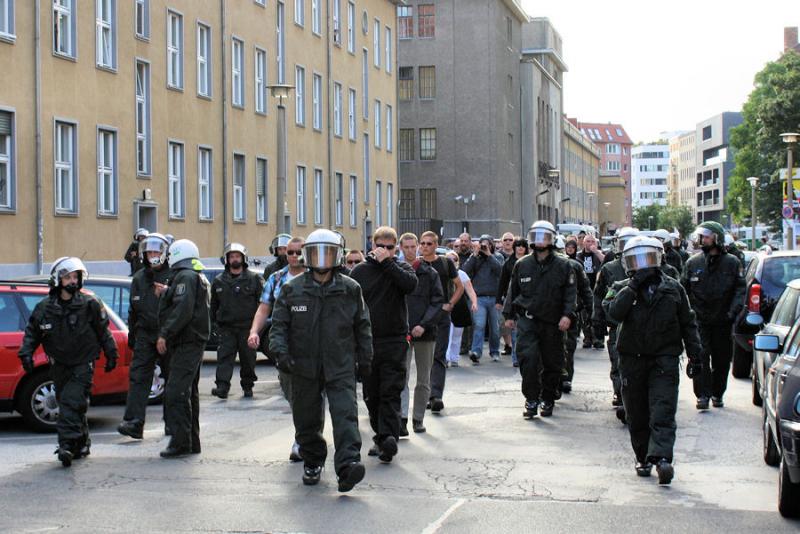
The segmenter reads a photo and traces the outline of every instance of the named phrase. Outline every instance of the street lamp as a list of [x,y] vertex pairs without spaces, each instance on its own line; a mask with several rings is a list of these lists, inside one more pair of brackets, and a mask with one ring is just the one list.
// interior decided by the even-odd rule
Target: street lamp
[[787,144],[787,167],[788,171],[787,180],[787,198],[791,211],[791,215],[787,230],[787,250],[794,250],[794,203],[793,180],[794,173],[793,170],[793,145],[797,143],[800,138],[800,133],[789,132],[780,134],[783,142]]
[[468,221],[468,204],[474,204],[476,199],[476,194],[474,193],[466,196],[459,195],[453,198],[457,203],[463,201],[464,206],[465,210],[465,214],[464,218],[465,222]]
[[[593,198],[596,193],[593,191],[589,191],[585,193],[588,197],[589,209],[589,213],[588,220],[594,222],[593,215]],[[585,206],[584,208],[583,219],[586,220]]]
[[286,108],[284,104],[284,99],[290,96],[293,86],[285,84],[276,84],[268,86],[272,96],[278,99],[277,130],[277,174],[276,179],[277,189],[276,200],[277,204],[276,206],[277,234],[286,233],[286,223],[285,219],[287,168],[287,141],[286,118]]
[[605,202],[603,202],[603,203],[605,210],[605,215],[604,219],[606,227],[605,234],[605,235],[609,235],[608,228],[609,223],[608,216],[608,210],[611,203],[607,201]]
[[752,236],[751,234],[752,242],[752,250],[755,251],[757,247],[756,246],[756,189],[759,182],[759,178],[755,176],[747,177],[747,181],[751,184],[751,216]]

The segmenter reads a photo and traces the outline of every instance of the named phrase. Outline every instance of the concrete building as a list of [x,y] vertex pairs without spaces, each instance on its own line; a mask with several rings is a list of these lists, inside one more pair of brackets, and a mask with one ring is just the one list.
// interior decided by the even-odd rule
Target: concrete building
[[669,145],[665,144],[646,144],[632,147],[631,152],[631,184],[633,208],[643,207],[658,204],[663,206],[667,204],[668,190],[668,180],[670,156]]
[[[137,226],[192,239],[206,258],[218,258],[226,241],[244,242],[254,256],[267,255],[266,246],[276,233],[278,204],[284,205],[288,228],[302,236],[321,226],[339,229],[356,247],[375,224],[394,224],[396,195],[396,5],[394,1],[249,0],[233,3],[220,0],[108,0],[61,2],[6,0],[13,16],[0,29],[0,70],[7,80],[0,89],[0,144],[10,148],[5,158],[7,193],[0,206],[3,233],[16,236],[16,247],[4,247],[0,276],[35,272],[64,254],[82,256],[96,272],[126,272],[127,265],[120,261]],[[285,198],[277,198],[277,100],[270,97],[269,84],[286,83],[295,87],[286,104],[288,154]]]
[[793,50],[800,53],[800,43],[798,40],[798,27],[784,27],[784,52],[791,50]]
[[680,202],[679,179],[679,174],[678,170],[679,166],[680,149],[679,140],[680,135],[676,135],[669,138],[669,170],[667,176],[667,202],[671,205],[678,205]]
[[696,193],[696,152],[697,152],[695,131],[690,131],[673,138],[677,147],[674,155],[671,150],[670,156],[672,161],[673,156],[677,156],[677,162],[678,204],[691,207],[693,217],[696,217],[697,210]]
[[712,220],[728,225],[727,214],[725,199],[729,186],[729,179],[734,167],[734,158],[728,147],[731,128],[739,125],[742,121],[742,113],[734,112],[724,112],[697,124],[695,131],[695,140],[696,152],[695,161],[697,222]]
[[562,190],[560,222],[575,223],[592,222],[600,222],[598,207],[599,199],[599,173],[601,157],[599,149],[574,125],[565,118],[562,118],[563,132],[563,165],[561,175],[563,185]]

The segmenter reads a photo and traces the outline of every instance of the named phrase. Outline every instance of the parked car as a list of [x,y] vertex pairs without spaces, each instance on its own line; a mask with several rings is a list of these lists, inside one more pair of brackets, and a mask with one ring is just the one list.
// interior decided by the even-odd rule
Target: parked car
[[773,311],[785,287],[790,281],[800,277],[800,251],[786,251],[768,254],[759,253],[753,258],[747,268],[745,276],[746,286],[744,306],[733,325],[733,352],[732,373],[735,378],[748,378],[753,368],[753,354],[752,349],[753,337],[759,330],[759,326],[748,324],[746,320],[749,313],[761,315],[765,324],[770,322]]
[[[49,375],[49,360],[40,346],[34,355],[35,371],[29,375],[24,372],[18,354],[28,320],[34,308],[48,293],[49,286],[28,282],[0,282],[0,411],[20,413],[29,427],[36,431],[54,431],[58,415],[54,384]],[[105,355],[98,361],[91,394],[93,403],[125,400],[129,385],[129,369],[132,354],[127,345],[127,324],[106,304],[109,319],[109,327],[118,349],[119,356],[117,368],[109,373],[104,373]]]
[[787,517],[800,517],[800,365],[797,358],[800,353],[800,322],[796,322],[782,345],[778,336],[765,334],[755,335],[754,346],[756,350],[774,353],[777,357],[767,373],[762,411],[763,455],[765,462],[770,465],[779,467],[778,506],[780,513]]

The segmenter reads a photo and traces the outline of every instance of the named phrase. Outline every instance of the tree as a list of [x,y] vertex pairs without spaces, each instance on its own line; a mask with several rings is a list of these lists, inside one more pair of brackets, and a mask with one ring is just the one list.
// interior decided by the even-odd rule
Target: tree
[[781,227],[782,188],[778,171],[786,166],[786,148],[780,137],[780,133],[800,130],[800,53],[788,51],[777,61],[768,63],[755,77],[754,88],[742,109],[743,123],[731,130],[730,145],[733,150],[736,165],[731,178],[726,199],[733,220],[739,224],[750,224],[751,187],[747,181],[748,176],[758,176],[762,182],[757,191],[756,208],[759,220],[776,229]]
[[634,227],[635,227],[641,230],[655,230],[659,228],[659,219],[660,213],[666,208],[658,204],[653,204],[648,206],[641,206],[634,209],[632,218]]
[[693,232],[696,226],[693,216],[692,210],[689,206],[683,205],[669,205],[660,212],[658,227],[663,228],[671,232],[675,229],[679,230],[680,235],[685,238]]

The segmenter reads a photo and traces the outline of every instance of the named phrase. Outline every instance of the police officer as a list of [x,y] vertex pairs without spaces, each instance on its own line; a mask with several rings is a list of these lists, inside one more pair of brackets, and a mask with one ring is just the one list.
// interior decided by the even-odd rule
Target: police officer
[[[533,247],[533,253],[518,260],[514,267],[503,311],[508,328],[517,327],[517,353],[522,379],[522,392],[526,399],[524,417],[533,418],[538,414],[544,417],[551,416],[557,398],[564,361],[563,335],[576,320],[575,309],[577,295],[575,273],[567,259],[554,254],[556,234],[554,226],[547,221],[540,220],[534,223],[529,230],[528,241]],[[540,399],[543,404],[539,412]]]
[[89,455],[91,443],[86,416],[95,364],[102,348],[106,358],[105,372],[111,372],[116,366],[118,354],[114,340],[108,329],[108,317],[103,305],[94,297],[80,292],[84,280],[89,276],[82,261],[75,257],[62,257],[53,263],[49,277],[50,293],[36,305],[29,319],[18,355],[27,374],[34,372],[34,353],[41,343],[50,362],[50,375],[54,383],[59,412],[56,427],[58,434],[58,448],[55,453],[64,467],[69,467],[73,460]]
[[632,445],[636,458],[636,474],[645,477],[650,476],[654,463],[658,474],[659,484],[669,484],[674,476],[672,463],[676,429],[675,415],[677,410],[680,359],[684,346],[691,363],[687,370],[690,375],[696,371],[701,349],[694,315],[685,291],[678,281],[662,273],[660,268],[663,246],[658,239],[641,236],[630,239],[624,247],[623,262],[630,279],[616,282],[607,294],[604,303],[608,317],[617,324],[620,375],[622,380],[622,391]]
[[309,235],[303,248],[305,262],[310,271],[296,277],[282,286],[272,314],[269,350],[277,356],[279,370],[291,375],[292,413],[296,435],[304,463],[303,484],[314,485],[319,482],[327,454],[327,444],[321,433],[324,421],[323,394],[327,395],[333,427],[335,454],[334,460],[339,492],[347,492],[363,479],[365,472],[360,456],[361,438],[358,427],[358,410],[356,394],[356,376],[363,380],[371,374],[372,340],[369,313],[363,300],[360,286],[353,280],[337,271],[342,262],[344,245],[340,236],[329,230],[319,229]]
[[156,344],[158,333],[158,317],[159,297],[169,284],[170,272],[167,262],[168,242],[165,236],[158,233],[151,233],[141,241],[139,254],[145,268],[135,273],[132,279],[129,300],[129,329],[128,344],[134,351],[129,374],[129,388],[125,412],[122,423],[118,427],[118,433],[137,439],[142,439],[147,406],[152,385],[155,365],[159,364],[162,376],[166,379],[168,375],[168,356],[157,353]]
[[736,240],[729,234],[725,232],[725,246],[727,253],[732,255],[736,257],[740,262],[744,270],[746,267],[744,254],[737,245]]
[[672,241],[672,246],[675,251],[680,255],[682,261],[682,265],[685,266],[690,256],[683,245],[681,237],[678,232],[674,232],[670,234]]
[[[591,319],[593,304],[593,295],[589,280],[582,263],[571,257],[565,251],[566,243],[572,243],[577,250],[577,241],[573,240],[565,241],[563,237],[558,236],[556,242],[556,249],[559,255],[567,258],[575,274],[577,298],[576,307],[576,315],[588,310],[584,315],[591,325]],[[565,361],[560,384],[560,392],[571,393],[574,374],[574,356],[580,334],[579,321],[573,321],[564,338]]]
[[133,276],[136,272],[144,267],[140,257],[139,250],[141,241],[149,234],[148,230],[144,228],[138,228],[134,234],[132,243],[129,246],[125,255],[125,261],[130,264],[130,276]]
[[199,401],[198,382],[204,348],[210,332],[209,309],[209,284],[202,272],[203,266],[199,260],[199,250],[193,242],[187,239],[178,239],[169,248],[169,264],[172,270],[172,278],[159,303],[159,335],[156,346],[159,354],[170,353],[170,371],[165,390],[165,409],[166,425],[171,429],[171,439],[167,448],[159,454],[164,458],[173,458],[202,452],[199,437]]
[[742,263],[726,251],[723,226],[714,221],[702,222],[696,231],[703,252],[689,258],[683,273],[682,281],[698,319],[699,333],[703,348],[701,355],[703,368],[702,374],[694,378],[694,391],[697,398],[696,408],[702,410],[708,409],[710,396],[714,407],[723,407],[723,398],[727,385],[727,379],[732,357],[731,331],[733,322],[743,304],[745,288]]
[[288,263],[286,256],[287,246],[292,237],[291,235],[283,233],[274,237],[269,247],[269,252],[274,256],[275,260],[266,266],[263,275],[263,280],[268,280],[270,275],[284,268]]
[[664,248],[664,253],[662,261],[670,265],[679,273],[681,273],[683,268],[683,260],[678,252],[673,248],[672,241],[672,236],[666,229],[658,229],[652,236],[660,240]]
[[246,247],[239,243],[230,243],[225,246],[221,261],[224,265],[225,271],[215,278],[211,286],[211,316],[218,326],[220,341],[217,352],[216,387],[212,389],[212,395],[224,399],[228,398],[235,360],[238,352],[240,364],[240,384],[245,398],[251,398],[253,394],[253,386],[257,378],[255,372],[256,350],[248,345],[250,327],[258,306],[264,283],[259,275],[248,270],[248,256]]

